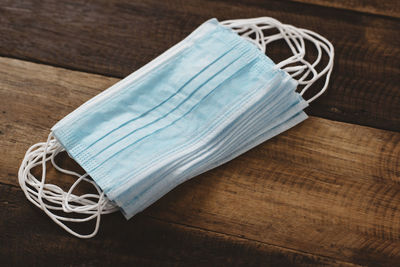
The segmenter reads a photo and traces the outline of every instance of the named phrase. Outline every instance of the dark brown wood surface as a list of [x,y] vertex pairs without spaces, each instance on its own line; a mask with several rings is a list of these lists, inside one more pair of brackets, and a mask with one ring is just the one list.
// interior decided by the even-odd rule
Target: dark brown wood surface
[[[400,263],[400,144],[399,32],[398,6],[395,1],[386,1],[381,6],[375,1],[344,1],[302,0],[297,3],[286,1],[119,1],[2,1],[0,7],[0,74],[0,148],[3,153],[0,162],[0,265],[90,265],[178,265],[309,266],[344,265],[395,266]],[[24,153],[31,144],[44,140],[53,124],[84,102],[147,62],[181,39],[203,21],[211,17],[222,19],[259,16],[272,16],[286,22],[317,31],[333,41],[336,49],[335,69],[328,92],[308,110],[313,116],[300,125],[261,145],[227,164],[204,174],[178,187],[142,213],[127,222],[120,214],[104,216],[99,235],[89,240],[79,240],[68,235],[26,200],[18,185],[17,171]],[[72,183],[71,178],[49,170],[50,181],[66,187]],[[272,57],[281,58],[285,55],[280,47],[274,47]],[[57,159],[64,165],[75,166],[65,155]],[[85,231],[91,225],[82,225],[79,230]]]
[[[7,1],[0,8],[0,55],[19,58],[42,63],[122,78],[149,61],[183,38],[201,23],[214,16],[220,20],[245,17],[272,16],[284,22],[316,31],[331,40],[335,47],[337,56],[335,61],[334,78],[326,95],[307,110],[310,114],[321,117],[391,130],[400,131],[400,95],[399,84],[400,38],[399,33],[400,21],[396,19],[313,5],[284,1],[213,1],[209,0],[163,1],[150,0],[142,1],[119,0],[107,1],[66,1],[48,0],[38,1],[25,0],[21,1]],[[281,49],[278,47],[269,54],[272,58],[279,58]],[[397,1],[388,1],[392,6],[396,6]]]
[[342,9],[354,10],[355,11],[386,16],[389,16],[399,18],[400,16],[400,3],[397,1],[366,0],[334,0],[336,1],[328,0],[290,0],[297,2],[313,4],[317,5],[337,8]]
[[[45,139],[49,129],[54,123],[85,101],[117,81],[117,79],[15,60],[2,58],[0,62],[0,76],[1,86],[0,105],[3,109],[0,122],[3,138],[0,143],[2,151],[7,151],[7,156],[0,159],[0,165],[7,176],[1,179],[4,197],[0,204],[3,217],[13,213],[13,218],[4,221],[0,229],[8,229],[6,235],[1,235],[1,244],[12,243],[2,249],[3,256],[22,251],[24,246],[17,249],[19,241],[27,235],[35,240],[42,239],[69,240],[60,249],[74,250],[78,258],[70,258],[70,264],[87,260],[85,249],[77,249],[92,243],[95,250],[105,242],[111,246],[121,242],[114,251],[117,256],[119,249],[135,253],[127,255],[122,259],[108,255],[103,263],[157,262],[164,258],[188,263],[196,257],[192,254],[184,254],[187,244],[178,242],[181,237],[199,244],[212,242],[215,255],[208,248],[197,252],[217,264],[222,262],[253,263],[281,261],[290,264],[379,263],[394,264],[400,260],[400,177],[399,172],[400,134],[392,132],[312,117],[302,124],[254,149],[242,156],[179,187],[129,223],[124,221],[120,215],[106,216],[99,236],[89,241],[76,240],[65,233],[27,202],[17,185],[17,170],[19,162],[24,152],[31,144]],[[153,256],[147,249],[135,250],[138,234],[149,249],[154,240],[161,237],[152,233],[147,240],[145,233],[156,231],[165,235],[156,248],[159,254]],[[12,263],[21,263],[34,257],[37,252],[47,261],[37,245],[21,258],[16,256],[9,259]],[[72,182],[70,178],[56,174],[55,170],[50,170],[50,181],[66,186]],[[51,255],[56,255],[54,245],[44,245]],[[183,254],[174,259],[172,254],[174,249]],[[100,257],[91,263],[99,263],[104,258]],[[174,243],[174,247],[170,248],[168,242]],[[23,225],[24,231],[17,230]],[[163,252],[164,245],[168,250]]]

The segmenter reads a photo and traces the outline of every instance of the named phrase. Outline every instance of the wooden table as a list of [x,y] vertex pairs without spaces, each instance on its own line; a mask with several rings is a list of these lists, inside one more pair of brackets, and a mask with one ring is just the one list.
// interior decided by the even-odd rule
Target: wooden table
[[[178,1],[80,0],[4,1],[0,5],[0,149],[0,265],[53,265],[170,265],[205,265],[209,266],[232,265],[273,265],[342,265],[399,266],[400,262],[400,63],[400,9],[398,1],[354,0],[350,1],[308,0],[286,1],[248,0],[228,1],[194,0]],[[103,217],[100,233],[91,240],[79,240],[64,232],[39,210],[26,200],[17,183],[17,169],[26,150],[33,143],[44,141],[52,125],[81,104],[149,61],[180,40],[208,18],[216,17],[220,20],[270,15],[284,22],[316,31],[331,40],[336,49],[335,69],[327,93],[305,111],[312,116],[303,123],[255,148],[231,162],[202,175],[178,187],[142,213],[127,222],[119,213]],[[50,171],[51,182],[66,186],[71,184],[72,179]],[[271,53],[272,58],[283,57],[282,50],[278,45]],[[59,160],[66,164],[72,164],[64,157]]]

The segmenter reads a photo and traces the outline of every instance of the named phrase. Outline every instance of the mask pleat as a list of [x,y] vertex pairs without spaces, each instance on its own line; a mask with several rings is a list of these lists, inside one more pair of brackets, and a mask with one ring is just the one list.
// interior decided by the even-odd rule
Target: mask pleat
[[[212,169],[240,155],[261,143],[289,129],[308,117],[303,110],[326,90],[333,65],[333,47],[325,38],[311,31],[284,24],[272,18],[265,18],[231,20],[220,23],[215,19],[207,21],[181,42],[138,70],[81,106],[56,124],[52,129],[47,142],[34,145],[27,152],[21,165],[18,176],[21,187],[30,201],[45,212],[50,218],[68,232],[81,238],[91,238],[98,232],[101,215],[121,210],[127,220],[147,207],[178,185],[204,172]],[[46,183],[46,163],[51,163],[58,171],[77,177],[76,181],[66,193],[56,185]],[[267,56],[269,44],[282,39],[291,50],[292,56],[276,64]],[[87,173],[81,174],[63,169],[54,162],[54,156],[65,150]],[[96,224],[92,233],[83,235],[70,229],[64,222],[83,222],[96,219]],[[75,188],[81,181],[94,185],[97,194],[73,195]],[[308,100],[303,100],[303,94],[320,78],[325,78],[325,83],[320,91]],[[306,61],[306,40],[314,45],[319,56],[312,62]],[[60,212],[85,214],[84,218],[80,219],[56,214]],[[36,166],[42,166],[42,176],[39,180],[30,172]],[[328,64],[318,72],[317,68],[322,61],[323,52],[329,56]],[[276,29],[274,34],[267,35],[265,31]]]
[[[225,80],[229,78],[238,68],[241,68],[250,63],[254,57],[254,53],[250,53],[244,46],[237,48],[237,53],[230,53],[219,59],[219,61],[211,65],[205,70],[185,85],[183,89],[165,104],[165,110],[157,110],[138,120],[127,123],[115,130],[104,138],[86,149],[85,153],[91,155],[91,157],[85,157],[85,160],[81,161],[80,154],[76,155],[71,155],[82,165],[95,156],[100,164],[101,164],[121,149],[129,146],[144,139],[157,131],[161,130],[180,118],[194,106],[198,104],[203,98]],[[164,81],[160,80],[161,84]]]

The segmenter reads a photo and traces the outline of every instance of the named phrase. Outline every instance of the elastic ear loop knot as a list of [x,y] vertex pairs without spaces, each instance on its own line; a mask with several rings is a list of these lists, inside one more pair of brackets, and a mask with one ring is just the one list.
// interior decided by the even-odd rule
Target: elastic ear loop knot
[[[19,183],[28,200],[41,209],[56,223],[65,230],[75,236],[81,238],[90,238],[96,235],[99,228],[101,215],[111,213],[119,210],[116,206],[106,198],[94,181],[87,178],[87,174],[81,175],[75,172],[63,169],[55,163],[54,159],[56,155],[64,150],[60,144],[50,134],[46,143],[39,143],[30,147],[26,153],[18,173]],[[46,162],[49,160],[58,171],[71,175],[79,177],[67,192],[63,191],[59,186],[45,183],[46,171]],[[82,235],[74,231],[61,221],[74,222],[84,222],[96,219],[95,227],[92,233],[86,235]],[[86,194],[78,196],[72,194],[73,189],[82,181],[90,182],[96,189],[98,194]],[[63,211],[67,213],[72,212],[82,214],[86,214],[89,216],[82,218],[75,218],[60,216],[51,211]],[[42,166],[42,176],[40,181],[31,173],[31,169],[40,165]]]
[[[232,29],[240,35],[246,34],[245,39],[257,45],[258,48],[265,53],[267,44],[279,40],[284,39],[294,55],[278,63],[275,67],[285,70],[293,78],[297,80],[299,84],[304,86],[300,92],[300,96],[304,94],[312,84],[326,74],[325,82],[321,90],[306,102],[310,103],[316,99],[325,92],[329,83],[331,73],[333,68],[334,50],[333,46],[327,39],[312,31],[295,27],[287,24],[283,24],[277,20],[269,17],[262,17],[258,18],[248,19],[229,20],[221,22],[221,24]],[[303,58],[306,52],[304,38],[313,43],[317,50],[318,56],[312,64]],[[328,55],[329,59],[327,64],[323,70],[318,73],[315,68],[321,61],[323,51]],[[280,32],[279,33],[267,36],[264,36],[264,30],[272,29],[275,28]],[[256,33],[257,39],[250,38],[251,33]],[[311,72],[312,78],[305,81]],[[302,65],[290,66],[297,62]],[[300,78],[295,78],[301,74]]]

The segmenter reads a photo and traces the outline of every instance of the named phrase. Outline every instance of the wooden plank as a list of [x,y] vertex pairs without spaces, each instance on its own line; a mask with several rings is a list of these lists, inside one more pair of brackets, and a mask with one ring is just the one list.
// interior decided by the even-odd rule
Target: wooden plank
[[[131,1],[125,0],[103,1],[65,1],[45,0],[37,4],[29,0],[4,2],[0,8],[0,55],[25,59],[38,62],[117,77],[124,77],[149,61],[183,38],[204,21],[212,17],[216,17],[222,20],[236,18],[266,16],[272,16],[284,22],[316,31],[332,41],[336,49],[335,67],[329,91],[308,110],[310,114],[330,119],[391,130],[400,131],[400,95],[399,84],[400,38],[398,30],[400,26],[399,20],[312,5],[283,1],[265,1],[255,0],[243,2],[189,0],[184,2],[178,1]],[[283,58],[286,50],[277,45],[271,49],[269,55],[276,60]]]
[[309,254],[242,238],[163,221],[141,214],[128,222],[119,214],[104,217],[101,232],[96,238],[83,241],[68,235],[54,224],[50,222],[48,218],[28,203],[19,188],[12,186],[0,184],[0,216],[6,219],[0,220],[0,228],[2,232],[0,236],[0,261],[3,266],[77,266],[120,266],[133,265],[146,266],[187,265],[202,266],[208,265],[217,266],[238,265],[257,266],[262,263],[272,266],[282,265],[289,266],[355,266],[351,264],[324,257]]
[[[229,163],[204,174],[178,187],[144,212],[146,216],[207,231],[243,238],[271,245],[362,265],[394,264],[400,261],[400,163],[400,133],[393,132],[311,117],[300,125],[261,145]],[[118,80],[117,79],[41,65],[12,59],[0,58],[0,84],[1,130],[0,148],[7,153],[7,157],[0,157],[1,175],[0,182],[12,185],[17,185],[17,169],[25,151],[31,144],[44,140],[53,124],[83,102]],[[72,180],[51,170],[49,174],[51,182],[64,185],[71,184]],[[30,226],[48,228],[53,223],[49,221]],[[110,239],[110,234],[102,233],[100,239]],[[65,157],[60,159],[61,164],[70,164]],[[19,202],[14,205],[26,205]]]
[[290,0],[292,1],[312,4],[324,6],[350,10],[378,15],[389,16],[393,17],[398,18],[400,17],[400,5],[398,1],[394,0],[384,0],[386,1],[378,0],[337,0],[333,1],[327,0]]

